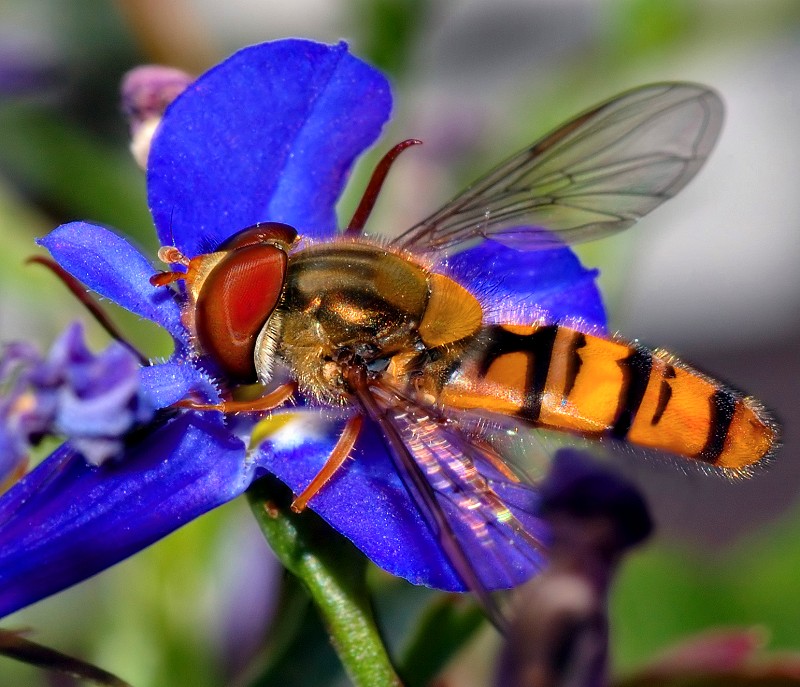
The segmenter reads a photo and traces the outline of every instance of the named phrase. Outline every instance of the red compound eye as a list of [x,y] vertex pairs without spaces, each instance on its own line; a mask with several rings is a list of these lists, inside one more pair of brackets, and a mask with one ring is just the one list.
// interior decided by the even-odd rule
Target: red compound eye
[[289,225],[277,222],[264,222],[252,226],[238,232],[230,237],[218,247],[217,251],[233,250],[246,246],[274,242],[282,243],[288,248],[295,240],[297,236],[297,231]]
[[255,344],[259,333],[277,305],[284,285],[287,261],[286,252],[278,247],[264,243],[264,239],[255,240],[256,234],[249,233],[263,230],[253,227],[237,234],[224,245],[231,252],[215,266],[204,282],[196,303],[195,318],[198,339],[203,351],[212,357],[232,381],[240,383],[256,382],[257,378],[254,361]]

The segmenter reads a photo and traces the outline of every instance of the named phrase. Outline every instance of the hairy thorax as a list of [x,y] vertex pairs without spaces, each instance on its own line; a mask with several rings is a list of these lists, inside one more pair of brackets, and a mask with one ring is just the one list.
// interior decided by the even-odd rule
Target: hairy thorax
[[392,252],[377,244],[362,242],[344,242],[309,247],[290,256],[283,300],[279,310],[281,329],[281,355],[303,390],[319,400],[335,404],[347,400],[350,394],[347,380],[348,372],[355,366],[364,367],[373,378],[388,374],[408,377],[430,352],[473,334],[480,326],[482,313],[477,300],[459,285],[442,275],[432,273],[404,254]]

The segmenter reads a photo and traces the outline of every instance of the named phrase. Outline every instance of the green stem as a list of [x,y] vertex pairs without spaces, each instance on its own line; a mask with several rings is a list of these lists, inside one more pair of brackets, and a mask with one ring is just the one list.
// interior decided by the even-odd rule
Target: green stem
[[267,478],[256,483],[248,492],[251,507],[265,537],[285,567],[304,583],[316,605],[326,626],[333,645],[355,687],[397,687],[402,684],[392,665],[374,620],[365,579],[366,559],[352,544],[333,530],[310,510],[297,515],[289,510],[285,487],[275,480]]

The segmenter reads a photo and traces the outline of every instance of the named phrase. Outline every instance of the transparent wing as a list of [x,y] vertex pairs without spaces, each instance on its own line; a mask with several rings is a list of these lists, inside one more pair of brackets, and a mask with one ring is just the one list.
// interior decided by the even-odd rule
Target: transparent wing
[[475,428],[467,432],[459,424],[400,397],[393,391],[374,386],[361,388],[357,393],[368,416],[379,425],[386,440],[398,472],[466,588],[474,593],[494,623],[502,628],[505,620],[490,594],[490,590],[505,589],[521,584],[545,563],[541,540],[545,528],[537,517],[538,495],[532,486],[519,481],[511,472],[503,467],[503,460]]
[[489,237],[521,250],[542,249],[599,238],[625,229],[683,188],[698,172],[717,140],[723,118],[723,104],[716,93],[702,86],[686,83],[664,83],[640,87],[617,96],[580,115],[495,168],[438,211],[396,238],[393,243],[420,251],[458,252]]

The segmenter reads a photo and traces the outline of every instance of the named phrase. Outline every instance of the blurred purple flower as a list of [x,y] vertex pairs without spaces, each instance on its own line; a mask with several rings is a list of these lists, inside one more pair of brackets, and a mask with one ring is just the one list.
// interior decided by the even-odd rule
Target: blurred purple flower
[[[82,580],[137,551],[195,517],[239,495],[262,473],[273,472],[297,494],[310,482],[332,450],[345,420],[305,404],[273,413],[273,422],[256,448],[247,446],[254,421],[176,408],[172,405],[191,394],[215,403],[224,391],[224,380],[209,377],[207,364],[193,349],[175,292],[150,285],[154,266],[129,243],[109,230],[83,221],[63,225],[39,241],[62,267],[95,292],[162,326],[176,341],[171,359],[139,368],[140,394],[157,413],[146,429],[129,435],[119,459],[93,467],[80,454],[81,422],[70,424],[68,441],[0,500],[0,616]],[[302,40],[285,40],[244,49],[197,79],[165,110],[148,156],[148,196],[159,239],[190,257],[213,249],[233,234],[262,220],[286,222],[311,239],[331,238],[336,231],[335,205],[354,159],[376,139],[391,110],[390,88],[382,75],[349,54],[345,45],[326,46]],[[416,582],[453,590],[465,587],[397,474],[378,429],[366,423],[351,460],[315,498],[310,506],[384,569]],[[469,289],[483,286],[467,266],[491,265],[494,281],[485,301],[489,310],[500,311],[506,298],[520,299],[520,313],[544,299],[553,319],[578,318],[603,327],[603,310],[593,277],[568,249],[520,255],[504,247],[478,247],[458,256],[451,267]],[[531,489],[510,486],[507,496],[514,512],[529,513],[539,501]],[[487,571],[489,588],[509,584],[506,578]],[[538,567],[530,560],[514,573],[523,580]]]
[[543,573],[518,591],[513,607],[514,615],[500,664],[497,684],[506,687],[601,687],[607,684],[608,621],[607,612],[607,594],[617,564],[626,550],[644,540],[651,533],[652,523],[646,503],[633,485],[576,450],[563,448],[556,455],[550,472],[541,487],[542,501],[541,514],[551,528],[550,565]]
[[58,61],[52,51],[52,45],[47,44],[42,38],[26,34],[19,26],[15,27],[3,26],[0,30],[0,98],[34,96],[46,94],[63,82],[66,70]]
[[125,438],[135,427],[152,419],[153,411],[145,397],[140,393],[138,360],[123,344],[112,342],[101,355],[93,355],[85,345],[81,324],[75,323],[69,327],[55,343],[45,358],[27,344],[19,342],[6,345],[0,353],[0,383],[12,386],[0,400],[0,481],[7,479],[27,457],[30,447],[49,435],[69,435],[74,446],[91,465],[99,465],[121,452]]

